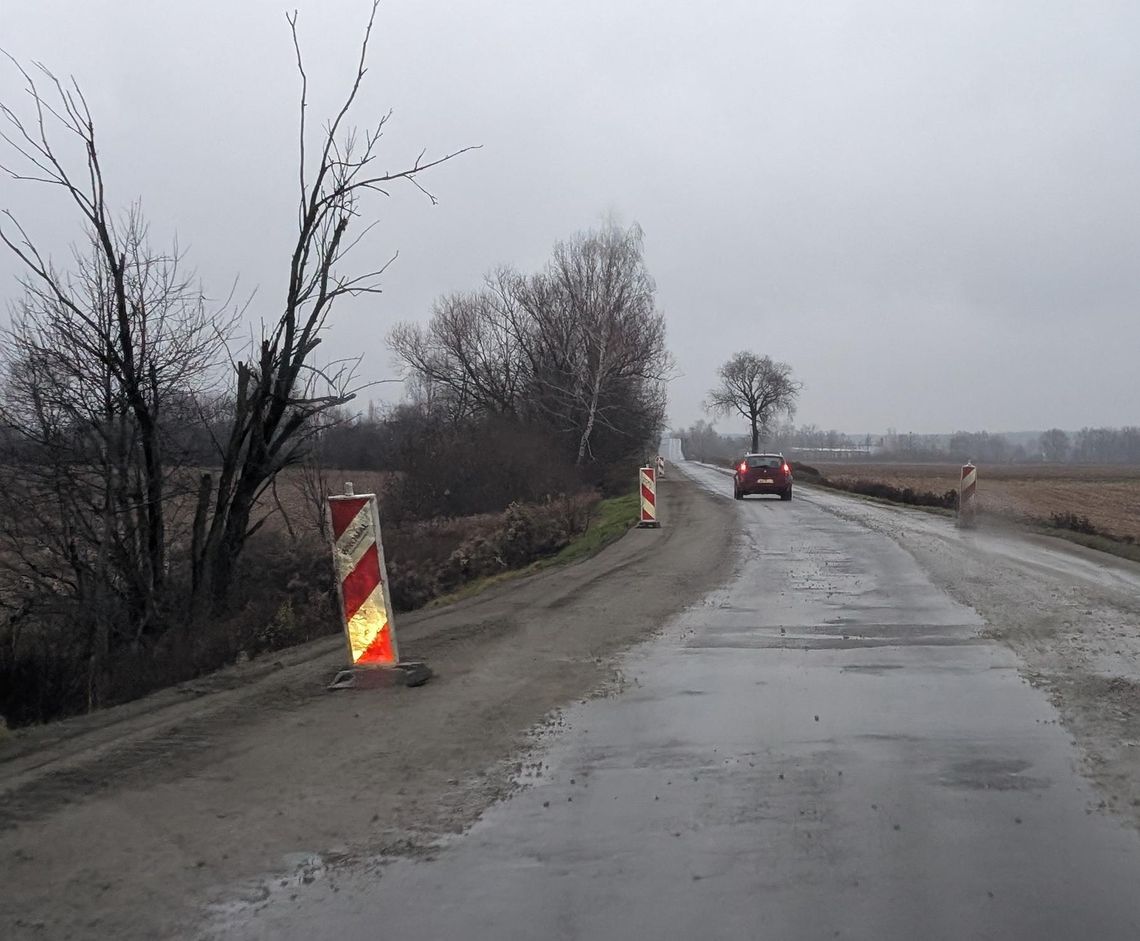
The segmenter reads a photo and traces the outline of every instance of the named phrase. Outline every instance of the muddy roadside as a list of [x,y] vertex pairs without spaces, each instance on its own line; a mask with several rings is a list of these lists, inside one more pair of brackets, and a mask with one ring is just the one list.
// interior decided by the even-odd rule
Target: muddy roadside
[[254,906],[298,880],[334,878],[338,867],[359,866],[386,855],[431,853],[442,837],[462,831],[492,802],[508,793],[525,765],[532,731],[564,704],[620,683],[614,657],[729,574],[731,505],[678,476],[661,484],[662,530],[635,530],[590,560],[510,584],[449,608],[404,619],[399,625],[404,656],[427,659],[438,674],[425,688],[326,693],[323,686],[344,657],[339,643],[323,642],[177,692],[168,692],[111,713],[23,738],[0,765],[0,858],[5,874],[0,895],[0,937],[145,939],[184,936],[211,906]]
[[1096,784],[1103,796],[1091,810],[1112,811],[1140,830],[1140,564],[1035,533],[1006,521],[984,522],[978,530],[958,531],[952,521],[905,508],[885,507],[812,489],[810,499],[833,512],[891,537],[917,559],[936,582],[957,600],[972,607],[986,621],[985,635],[1012,648],[1024,662],[1023,677],[1047,691],[1080,752],[1082,773]]

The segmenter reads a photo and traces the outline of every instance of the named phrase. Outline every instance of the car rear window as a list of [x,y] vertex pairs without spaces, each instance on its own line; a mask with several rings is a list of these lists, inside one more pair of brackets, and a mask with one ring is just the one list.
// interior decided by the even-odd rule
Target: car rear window
[[775,456],[751,456],[747,458],[748,465],[753,468],[776,468],[782,465],[782,458]]

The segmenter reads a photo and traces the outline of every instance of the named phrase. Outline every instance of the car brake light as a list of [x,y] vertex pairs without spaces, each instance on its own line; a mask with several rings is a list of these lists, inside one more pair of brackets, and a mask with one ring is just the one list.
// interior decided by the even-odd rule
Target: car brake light
[[742,462],[739,466],[738,470],[742,473],[746,472],[747,468],[747,462]]
[[786,463],[784,463],[783,468],[783,472],[788,475],[791,471],[790,466]]

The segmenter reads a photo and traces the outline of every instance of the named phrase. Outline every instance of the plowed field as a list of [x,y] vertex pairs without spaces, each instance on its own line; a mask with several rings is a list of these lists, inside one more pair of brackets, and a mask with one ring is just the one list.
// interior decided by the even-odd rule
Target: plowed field
[[[1054,513],[1069,513],[1086,518],[1099,530],[1117,536],[1140,540],[1140,466],[1104,465],[978,465],[978,497],[980,510],[1026,519],[1049,521]],[[814,463],[828,479],[837,481],[872,480],[903,488],[940,493],[958,486],[961,466],[948,464]]]

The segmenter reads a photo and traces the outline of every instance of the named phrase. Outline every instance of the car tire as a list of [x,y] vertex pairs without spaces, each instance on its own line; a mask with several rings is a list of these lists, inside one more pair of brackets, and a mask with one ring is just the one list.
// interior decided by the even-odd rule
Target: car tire
[[743,500],[743,495],[739,489],[734,488],[734,500]]
[[790,501],[792,498],[792,489],[793,488],[789,487],[781,493],[781,500],[786,501]]

